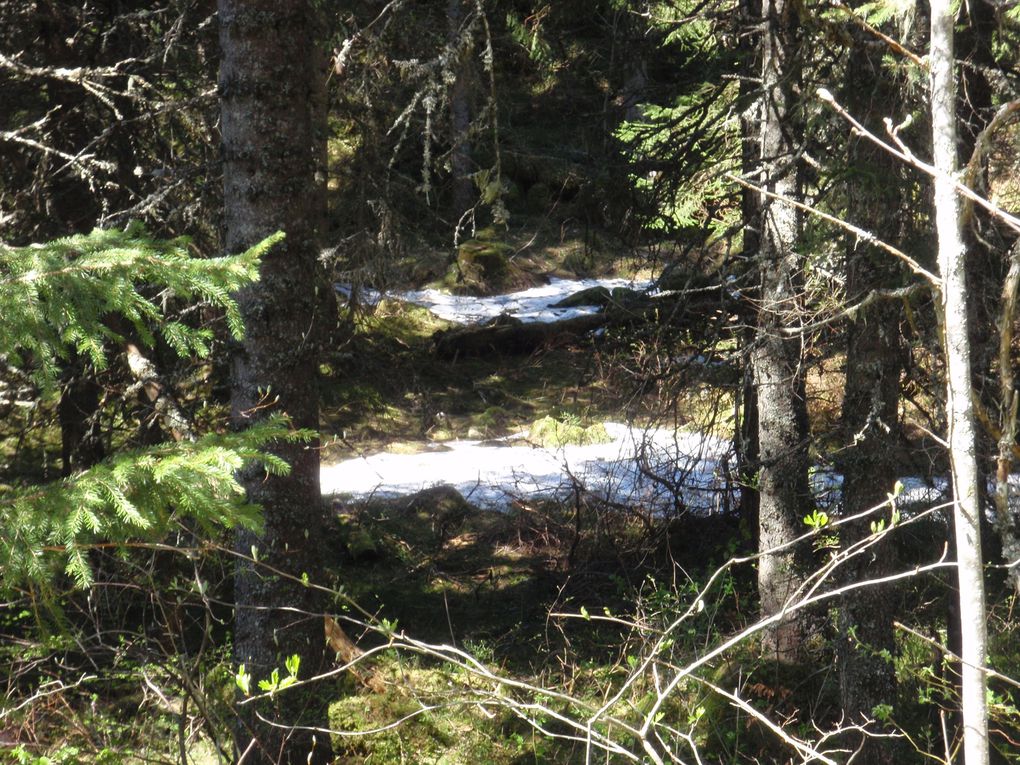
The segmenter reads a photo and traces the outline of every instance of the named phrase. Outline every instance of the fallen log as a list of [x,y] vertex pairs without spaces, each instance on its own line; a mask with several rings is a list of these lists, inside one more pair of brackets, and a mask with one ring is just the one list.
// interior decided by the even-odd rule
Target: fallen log
[[549,323],[525,323],[510,316],[501,316],[486,324],[469,326],[435,332],[433,339],[436,354],[442,358],[451,359],[492,355],[527,355],[540,348],[568,344],[577,341],[588,333],[610,322],[610,314],[599,313],[580,316]]
[[546,323],[525,323],[511,315],[504,315],[479,325],[472,325],[436,332],[433,336],[435,352],[440,358],[451,359],[492,355],[527,355],[541,348],[562,346],[577,342],[594,330],[607,326],[616,327],[650,323],[689,327],[722,311],[735,317],[747,312],[747,306],[735,300],[723,300],[718,293],[714,295],[699,295],[693,298],[677,294],[650,296],[636,294],[618,295],[625,300],[613,300],[598,313],[573,317]]

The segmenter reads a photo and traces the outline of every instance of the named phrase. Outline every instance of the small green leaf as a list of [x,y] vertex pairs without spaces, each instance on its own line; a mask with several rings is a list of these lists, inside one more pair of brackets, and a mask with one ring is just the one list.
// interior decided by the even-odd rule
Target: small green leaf
[[587,609],[583,606],[581,606],[580,609],[580,613],[582,617],[586,620],[590,620],[590,615]]
[[241,664],[235,675],[235,683],[242,693],[246,696],[250,695],[250,690],[251,676],[247,673],[245,664]]
[[817,530],[822,528],[828,524],[829,520],[827,513],[816,508],[808,515],[803,518],[803,522],[812,529]]
[[271,694],[280,688],[280,683],[281,683],[279,670],[274,668],[269,679],[263,679],[258,682],[258,687],[262,690]]

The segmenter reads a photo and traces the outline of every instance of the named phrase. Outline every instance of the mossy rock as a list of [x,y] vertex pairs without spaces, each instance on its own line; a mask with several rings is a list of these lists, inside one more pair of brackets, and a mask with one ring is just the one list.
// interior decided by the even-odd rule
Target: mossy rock
[[453,486],[442,484],[423,490],[411,496],[407,504],[408,509],[412,512],[424,512],[434,517],[452,518],[465,516],[473,507]]
[[648,300],[647,295],[642,291],[624,287],[614,287],[611,292],[611,298],[614,305],[626,308],[641,304]]
[[574,293],[552,305],[553,308],[570,308],[582,306],[608,306],[613,300],[611,291],[606,287],[601,285],[582,290]]
[[702,289],[718,284],[718,278],[697,271],[684,264],[676,264],[664,270],[656,282],[656,287],[662,291],[680,291]]
[[586,445],[612,442],[612,440],[603,424],[599,423],[587,427],[575,422],[558,420],[550,416],[546,416],[534,422],[529,429],[529,440],[546,448],[556,448],[568,445]]
[[406,511],[428,527],[422,529],[428,539],[421,540],[424,545],[431,547],[441,547],[449,536],[462,526],[467,518],[476,510],[454,487],[447,485],[439,485],[419,492],[411,497],[406,506]]
[[407,265],[409,281],[414,284],[425,284],[442,277],[449,262],[449,253],[444,249],[431,250],[425,249],[416,253],[413,260]]
[[495,430],[501,430],[505,428],[511,417],[510,413],[504,408],[497,405],[489,407],[483,412],[474,417],[472,426],[483,433],[483,437],[488,436],[490,431]]
[[490,437],[494,431],[503,431],[511,415],[501,406],[491,406],[483,412],[474,417],[468,432],[469,439],[483,440]]
[[[514,249],[506,243],[477,237],[461,244],[458,248],[456,260],[447,275],[446,281],[451,288],[476,294],[486,294],[503,288],[508,282],[511,272],[509,259]],[[490,234],[484,230],[480,234]]]
[[583,306],[597,306],[601,307],[614,306],[628,307],[643,302],[647,299],[643,292],[624,287],[618,287],[611,289],[600,285],[576,292],[551,306],[557,308],[569,308]]
[[374,538],[365,526],[343,515],[339,520],[341,531],[341,540],[350,557],[356,561],[374,560],[380,557],[380,550]]

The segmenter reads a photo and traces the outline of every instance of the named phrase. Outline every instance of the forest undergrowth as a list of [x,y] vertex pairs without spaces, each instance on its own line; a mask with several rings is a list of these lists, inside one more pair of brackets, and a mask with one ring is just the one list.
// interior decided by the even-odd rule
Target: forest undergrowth
[[[308,577],[333,595],[332,639],[339,666],[321,683],[338,763],[538,763],[645,761],[635,730],[654,706],[656,724],[671,732],[670,750],[698,762],[783,762],[817,731],[842,730],[831,603],[813,606],[809,662],[786,668],[761,658],[753,626],[757,621],[753,527],[737,512],[706,517],[682,512],[659,515],[607,504],[579,490],[564,502],[518,500],[503,513],[479,511],[453,490],[439,486],[408,497],[350,504],[334,499],[329,568]],[[203,541],[184,527],[165,543],[91,552],[97,583],[90,591],[33,592],[18,608],[4,610],[4,659],[11,665],[1,735],[3,760],[19,763],[208,763],[229,761],[229,724],[241,678],[230,662],[232,552],[227,541]],[[435,357],[433,335],[448,325],[420,308],[387,301],[352,318],[358,330],[323,363],[323,393],[324,462],[352,454],[423,449],[457,437],[492,439],[523,430],[545,417],[588,425],[609,420],[654,421],[724,433],[733,427],[736,393],[731,386],[691,385],[684,373],[641,382],[648,365],[683,355],[634,333],[551,344],[523,357],[494,355],[452,360]],[[913,621],[899,628],[894,663],[899,696],[874,713],[895,731],[905,762],[925,761],[921,752],[938,751],[953,699],[952,666],[937,646],[946,640],[953,592],[946,574],[937,569],[913,577],[895,596]],[[990,622],[993,667],[1005,677],[1020,675],[1013,598],[999,581]],[[944,517],[929,514],[897,528],[894,538],[900,560],[923,570],[945,534]],[[809,375],[813,420],[822,433],[839,413],[840,359],[826,358]],[[1020,724],[1013,685],[993,682],[993,736],[1004,761],[1015,761]],[[817,516],[804,522],[820,569],[837,557],[838,542]],[[714,656],[662,697],[658,675],[699,662]],[[853,747],[835,735],[823,741],[832,761],[841,761]],[[605,716],[583,723],[599,707]]]

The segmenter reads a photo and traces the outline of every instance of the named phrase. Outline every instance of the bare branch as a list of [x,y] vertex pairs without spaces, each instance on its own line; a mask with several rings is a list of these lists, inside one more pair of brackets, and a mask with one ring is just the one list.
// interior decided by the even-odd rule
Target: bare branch
[[[870,131],[837,102],[831,92],[825,88],[819,88],[817,94],[820,99],[828,104],[853,127],[855,133],[864,137],[899,159],[935,179],[941,178],[951,183],[957,193],[965,199],[977,204],[1014,231],[1020,234],[1020,219],[1010,214],[974,191],[955,177],[947,176],[933,165],[918,158],[913,153],[898,136],[899,127],[894,127],[890,119],[886,118],[887,131],[895,145],[885,141]],[[1003,118],[1012,114],[1019,106],[1009,108]]]
[[862,240],[882,249],[900,259],[913,271],[935,286],[940,285],[940,279],[922,266],[905,252],[879,238],[872,233],[864,229],[821,210],[788,197],[771,192],[739,176],[726,172],[723,176],[740,185],[764,195],[769,198],[775,199],[819,217],[852,233]]

